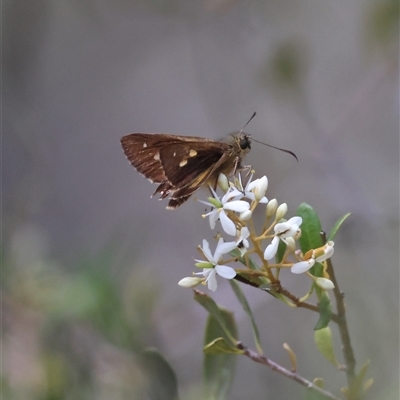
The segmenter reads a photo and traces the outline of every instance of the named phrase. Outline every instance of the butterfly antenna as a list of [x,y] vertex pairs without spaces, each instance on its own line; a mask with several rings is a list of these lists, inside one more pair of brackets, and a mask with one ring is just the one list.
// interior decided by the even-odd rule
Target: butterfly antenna
[[[289,154],[292,155],[298,162],[298,158],[295,153],[289,150],[281,148],[271,145],[265,143],[257,140],[252,137],[251,136],[251,140],[264,145],[268,147],[276,149]],[[243,132],[246,127],[250,122],[256,115],[256,112],[254,112],[250,118],[243,127],[240,132],[240,133],[244,133]]]
[[298,158],[295,153],[289,150],[281,148],[271,145],[265,143],[257,140],[252,137],[251,140],[269,147],[272,148],[276,149],[289,154],[292,155],[298,162]]
[[243,132],[246,127],[250,122],[256,115],[256,112],[254,112],[250,118],[243,127],[240,132],[240,134],[243,133]]

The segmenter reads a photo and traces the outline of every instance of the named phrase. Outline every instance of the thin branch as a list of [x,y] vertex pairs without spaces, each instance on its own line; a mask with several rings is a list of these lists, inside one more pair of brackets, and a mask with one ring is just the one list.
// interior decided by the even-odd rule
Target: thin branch
[[[306,302],[302,301],[286,289],[281,286],[280,283],[276,283],[271,285],[273,290],[268,290],[262,289],[263,291],[268,293],[274,296],[274,291],[278,293],[282,294],[290,300],[291,300],[294,305],[299,308],[303,308],[311,310],[311,311],[319,313],[319,306]],[[259,284],[252,282],[244,277],[237,274],[234,279],[243,283],[254,287],[259,289]],[[332,313],[331,320],[336,323],[339,323],[339,318],[338,314]]]
[[295,372],[289,370],[285,368],[264,356],[259,354],[254,351],[249,349],[240,342],[237,344],[237,348],[244,351],[244,355],[256,362],[262,364],[283,375],[286,377],[295,381],[306,387],[306,388],[315,392],[323,396],[328,399],[335,400],[342,400],[331,393],[317,386],[311,382]]
[[[301,300],[286,289],[279,285],[279,287],[278,288],[274,287],[274,288],[277,292],[282,294],[288,298],[299,308],[305,308],[318,313],[320,312],[320,310],[318,306],[307,302],[302,301]],[[331,320],[337,323],[339,322],[338,315],[334,313],[332,313]]]
[[331,280],[335,286],[333,290],[336,302],[336,306],[338,315],[338,321],[337,321],[340,337],[342,344],[342,351],[346,366],[346,370],[347,382],[348,386],[350,387],[356,375],[355,371],[356,367],[356,360],[354,356],[353,348],[351,345],[349,330],[347,326],[346,315],[346,307],[344,303],[344,293],[339,290],[339,286],[336,279],[331,260],[326,260],[327,264],[327,271]]
[[[342,344],[342,350],[345,362],[346,368],[346,373],[348,385],[350,388],[355,378],[355,370],[356,362],[351,342],[347,324],[346,315],[346,311],[344,301],[344,293],[340,291],[336,278],[332,264],[331,259],[326,260],[327,264],[327,271],[331,280],[335,286],[333,290],[336,302],[337,314],[337,321],[340,337]],[[326,242],[326,237],[325,232],[321,234]]]

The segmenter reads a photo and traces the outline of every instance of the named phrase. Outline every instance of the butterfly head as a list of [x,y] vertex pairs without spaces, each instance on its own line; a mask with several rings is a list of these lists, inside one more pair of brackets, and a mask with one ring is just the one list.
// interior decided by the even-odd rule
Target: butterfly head
[[238,134],[238,144],[242,151],[247,151],[251,149],[251,142],[250,135],[242,132],[239,136]]
[[251,139],[250,134],[242,132],[237,132],[232,134],[231,135],[231,142],[233,146],[240,155],[244,155],[248,153],[251,149]]

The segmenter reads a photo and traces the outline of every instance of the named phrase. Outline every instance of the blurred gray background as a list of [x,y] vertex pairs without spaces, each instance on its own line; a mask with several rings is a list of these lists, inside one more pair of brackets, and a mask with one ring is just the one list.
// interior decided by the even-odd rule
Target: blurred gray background
[[[370,398],[393,399],[398,397],[399,327],[399,227],[398,2],[390,0],[320,2],[312,0],[254,1],[206,0],[200,1],[161,0],[145,1],[17,1],[3,2],[3,223],[3,366],[4,398],[53,398],[123,399],[140,398],[141,373],[135,364],[136,351],[145,346],[157,346],[177,372],[181,399],[202,398],[198,393],[202,370],[202,337],[206,313],[192,298],[192,291],[177,287],[178,280],[194,271],[193,258],[197,258],[196,246],[215,234],[200,216],[205,207],[192,199],[176,211],[165,211],[166,202],[149,199],[155,188],[129,165],[120,148],[119,137],[132,132],[156,132],[219,138],[241,128],[255,110],[258,115],[245,130],[258,140],[296,151],[299,163],[287,155],[255,143],[245,162],[270,179],[267,196],[288,203],[290,217],[302,201],[315,207],[327,232],[342,214],[353,213],[337,236],[333,262],[341,288],[346,294],[349,327],[359,367],[370,360],[368,376],[375,379]],[[333,391],[345,385],[344,374],[329,365],[314,349],[312,329],[318,317],[304,310],[293,310],[254,289],[244,288],[259,325],[266,355],[289,368],[282,343],[287,341],[298,356],[299,372],[307,378],[324,377]],[[303,388],[244,358],[238,358],[236,379],[229,399],[303,398]],[[241,341],[253,347],[250,325],[226,282],[221,282],[214,299],[236,313]],[[306,277],[283,276],[289,290],[303,296],[308,284]],[[199,192],[196,197],[205,198],[208,192]]]

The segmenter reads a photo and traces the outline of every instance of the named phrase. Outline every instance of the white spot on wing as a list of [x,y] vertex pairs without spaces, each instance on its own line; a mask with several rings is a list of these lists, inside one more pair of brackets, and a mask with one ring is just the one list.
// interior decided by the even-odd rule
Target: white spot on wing
[[153,159],[159,161],[160,160],[160,156],[159,153],[156,153],[153,158],[155,158]]
[[180,167],[182,167],[186,165],[188,161],[186,160],[182,160],[179,164]]
[[191,149],[189,153],[189,157],[195,157],[197,155],[197,151],[192,149]]
[[174,158],[176,156],[176,152],[174,152],[173,155]]
[[143,143],[143,148],[147,148],[148,146],[146,142]]

